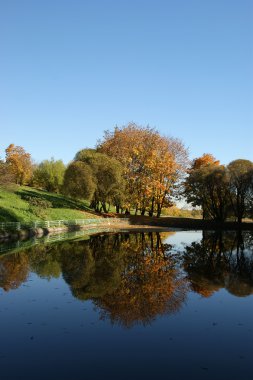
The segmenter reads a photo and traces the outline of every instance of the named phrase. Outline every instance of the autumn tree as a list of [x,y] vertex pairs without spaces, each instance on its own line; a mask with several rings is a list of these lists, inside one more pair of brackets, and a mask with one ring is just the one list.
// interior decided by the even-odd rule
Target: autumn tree
[[93,174],[91,169],[88,165],[83,162],[78,161],[76,162],[72,162],[67,168],[65,172],[64,178],[63,189],[63,193],[74,198],[79,199],[86,199],[88,200],[92,198],[94,194],[96,188],[96,184],[94,180]]
[[52,158],[51,160],[44,160],[38,165],[34,171],[33,178],[33,184],[35,187],[39,187],[47,190],[48,191],[59,193],[61,189],[63,182],[65,170],[65,166],[61,159],[56,161]]
[[94,193],[92,198],[91,205],[94,209],[99,210],[100,208],[100,203],[104,212],[107,212],[109,210],[110,204],[120,207],[120,202],[123,198],[124,190],[124,181],[122,177],[122,167],[119,161],[115,159],[104,154],[100,153],[93,149],[83,149],[76,154],[75,159],[78,162],[82,162],[89,166],[92,172],[93,178],[96,185]]
[[113,132],[105,132],[104,139],[99,143],[97,148],[99,152],[105,153],[121,162],[123,169],[123,175],[126,182],[126,196],[125,208],[129,211],[130,207],[135,209],[137,214],[139,210],[143,216],[147,210],[151,216],[156,212],[159,217],[163,207],[170,204],[170,198],[175,184],[179,179],[186,167],[187,159],[187,152],[182,143],[178,139],[162,137],[155,129],[148,127],[143,127],[132,123],[126,126],[120,128],[116,127]]
[[239,223],[242,223],[242,218],[246,216],[247,212],[252,209],[253,197],[253,164],[250,160],[238,159],[231,162],[228,166],[229,175],[230,179],[230,198],[233,211]]
[[30,154],[25,151],[23,147],[19,146],[15,146],[14,144],[10,144],[5,150],[6,154],[6,163],[10,172],[11,173],[12,173],[15,179],[16,184],[22,185],[26,184],[30,181],[32,174],[32,163]]
[[208,196],[207,183],[207,177],[209,174],[209,183],[213,176],[213,180],[215,174],[211,175],[212,170],[219,166],[219,161],[215,159],[213,155],[209,154],[203,154],[202,156],[197,158],[193,160],[190,167],[187,171],[188,175],[184,182],[184,187],[182,193],[186,199],[188,203],[190,203],[195,207],[201,207],[203,214],[203,219],[208,219],[206,218],[211,217],[210,212],[210,193]]
[[215,158],[212,154],[208,153],[204,153],[201,157],[195,158],[192,162],[191,168],[189,170],[190,173],[192,170],[196,170],[207,166],[213,165],[217,166],[220,165],[220,161]]

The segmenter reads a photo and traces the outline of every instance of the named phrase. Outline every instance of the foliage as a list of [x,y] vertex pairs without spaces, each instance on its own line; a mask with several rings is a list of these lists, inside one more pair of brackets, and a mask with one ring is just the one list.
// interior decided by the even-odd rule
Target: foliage
[[52,203],[49,201],[45,199],[37,197],[31,196],[23,196],[22,199],[28,200],[29,206],[33,207],[48,208],[52,207]]
[[253,181],[253,163],[247,160],[236,160],[232,162],[226,167],[222,166],[212,155],[204,155],[194,160],[191,167],[188,171],[188,176],[185,181],[184,186],[184,193],[186,200],[194,206],[200,206],[203,211],[203,218],[208,219],[208,218],[223,221],[229,216],[235,215],[240,223],[243,217],[250,213],[252,207],[253,189],[252,185]]
[[3,187],[7,187],[11,184],[15,182],[15,177],[13,173],[9,170],[9,167],[7,163],[1,160],[0,161],[0,186]]
[[218,161],[210,154],[205,154],[201,157],[193,160],[191,168],[188,171],[188,176],[185,181],[184,186],[184,195],[188,203],[190,203],[194,206],[200,206],[203,211],[203,219],[209,219],[209,218],[221,221],[225,220],[228,214],[229,191],[228,184],[228,177],[227,172],[224,166],[220,165]]
[[110,203],[117,206],[123,198],[124,190],[124,181],[122,177],[122,167],[119,161],[106,155],[106,154],[99,153],[95,150],[89,149],[84,149],[77,153],[75,158],[79,163],[79,161],[83,162],[90,167],[96,185],[94,193],[92,199],[91,205],[94,209],[99,210],[99,204],[101,203],[103,211],[106,212],[110,209]]
[[216,160],[216,159],[212,154],[208,153],[204,153],[201,157],[194,159],[192,163],[191,170],[194,170],[199,169],[205,166],[214,165],[219,166],[217,165],[221,165],[220,164],[219,160]]
[[113,132],[105,132],[103,141],[98,144],[98,151],[106,154],[120,161],[123,167],[123,173],[126,184],[126,194],[125,207],[129,213],[130,207],[144,214],[147,210],[151,217],[155,211],[159,217],[163,207],[170,204],[170,197],[175,187],[175,185],[182,175],[186,167],[187,161],[187,152],[182,143],[178,139],[162,137],[156,130],[149,127],[142,127],[135,124],[131,124],[118,128],[117,126]]
[[230,199],[234,214],[237,218],[238,222],[241,223],[243,217],[250,213],[252,209],[253,195],[253,163],[248,160],[240,159],[233,161],[228,165],[228,169],[230,178]]
[[96,186],[92,172],[91,168],[85,163],[80,161],[76,161],[71,163],[67,168],[65,173],[64,180],[63,190],[64,194],[68,195],[76,199],[86,199],[88,200],[92,198],[95,190]]
[[32,197],[27,196],[26,198],[22,198],[27,200],[29,204],[29,210],[37,216],[41,218],[42,218],[46,217],[47,213],[47,209],[52,207],[52,203],[50,201],[37,197]]
[[47,190],[47,191],[59,193],[61,189],[63,182],[65,170],[65,164],[60,160],[55,161],[54,159],[49,160],[44,160],[38,165],[34,171],[32,180],[33,186]]
[[173,205],[173,206],[168,208],[164,208],[162,214],[164,216],[178,217],[185,218],[201,218],[202,216],[202,211],[199,209],[195,208],[191,209],[179,208],[177,206]]
[[27,184],[28,184],[31,178],[32,174],[32,163],[30,154],[25,151],[23,147],[19,146],[15,146],[14,144],[10,144],[5,150],[6,154],[6,164],[8,165],[8,169],[10,173],[14,176],[16,184],[22,185]]

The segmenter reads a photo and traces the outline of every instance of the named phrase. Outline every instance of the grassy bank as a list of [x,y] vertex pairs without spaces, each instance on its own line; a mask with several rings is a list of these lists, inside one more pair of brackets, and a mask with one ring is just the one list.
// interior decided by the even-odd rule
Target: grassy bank
[[[96,213],[88,207],[88,202],[82,202],[71,199],[59,194],[42,191],[29,187],[20,187],[17,186],[10,189],[0,189],[0,222],[19,222],[24,223],[37,221],[54,220],[92,219],[99,217]],[[253,229],[253,224],[251,220],[249,223],[244,223],[240,226],[234,222],[228,222],[220,223],[213,221],[204,221],[200,219],[190,218],[186,218],[164,217],[160,218],[144,216],[137,216],[129,215],[129,222],[131,226],[151,226],[173,228],[200,229],[236,229],[240,228],[245,229]],[[126,215],[118,215],[111,213],[103,216],[118,217],[126,217]]]
[[62,219],[67,220],[76,219],[95,218],[96,216],[88,206],[88,203],[73,200],[62,195],[43,191],[28,187],[13,187],[10,189],[0,189],[0,222],[29,222],[43,220],[57,220]]

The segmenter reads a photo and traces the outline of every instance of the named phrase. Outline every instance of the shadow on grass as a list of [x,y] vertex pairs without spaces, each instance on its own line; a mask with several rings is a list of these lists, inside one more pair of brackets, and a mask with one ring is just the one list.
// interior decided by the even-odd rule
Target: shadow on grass
[[32,197],[46,200],[51,202],[54,209],[55,208],[66,208],[85,211],[91,212],[92,210],[82,202],[74,200],[69,198],[65,198],[64,196],[50,193],[40,192],[39,190],[35,191],[31,190],[25,190],[23,189],[18,191],[15,193],[23,199],[26,199],[26,197]]
[[0,222],[22,222],[23,220],[15,214],[16,213],[2,207],[0,207]]

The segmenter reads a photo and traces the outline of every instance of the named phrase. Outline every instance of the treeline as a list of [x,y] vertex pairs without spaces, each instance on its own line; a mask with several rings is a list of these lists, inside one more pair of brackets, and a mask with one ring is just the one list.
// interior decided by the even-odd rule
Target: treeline
[[204,154],[203,156],[194,160],[187,172],[188,175],[184,182],[183,194],[188,202],[195,206],[201,207],[204,219],[211,219],[223,222],[229,218],[235,218],[240,224],[243,218],[247,217],[252,218],[253,214],[253,164],[250,160],[238,159],[233,161],[226,166],[223,165],[210,154]]
[[[89,185],[86,192],[83,196],[90,197],[92,207],[98,211],[102,208],[104,212],[108,211],[110,205],[115,206],[117,212],[124,212],[128,214],[132,209],[136,213],[160,216],[163,208],[172,205],[172,196],[187,167],[188,159],[187,151],[178,139],[163,137],[154,129],[147,127],[141,127],[131,124],[125,127],[117,128],[112,132],[106,132],[103,139],[97,146],[96,150],[85,149],[77,153],[74,161],[68,167],[64,182],[64,189],[72,196],[78,195],[79,190],[76,194],[76,188],[73,184],[78,184],[78,188],[86,189],[80,184],[81,178],[89,178]],[[85,175],[81,176],[81,171],[85,171]],[[78,172],[74,177],[74,171]]]
[[61,192],[66,168],[64,164],[61,160],[55,161],[54,159],[42,161],[40,164],[35,164],[32,160],[31,155],[25,151],[23,147],[10,144],[5,151],[5,160],[0,160],[0,186],[5,186],[13,184],[33,186],[39,188],[49,191],[58,193]]
[[221,221],[235,217],[240,223],[244,217],[252,217],[253,181],[253,163],[247,160],[235,160],[226,167],[222,165],[210,154],[206,154],[190,163],[188,157],[188,152],[183,143],[176,138],[161,136],[157,130],[149,127],[144,127],[131,123],[126,126],[116,127],[112,132],[106,131],[102,139],[97,145],[96,149],[84,149],[78,152],[72,162],[66,167],[61,160],[45,160],[38,164],[33,163],[30,155],[21,147],[11,144],[6,150],[5,160],[0,161],[0,184],[15,183],[21,185],[27,185],[53,192],[60,192],[73,198],[89,200],[91,208],[97,211],[109,212],[111,206],[115,207],[116,212],[128,214],[132,212],[159,217],[164,209],[170,208],[174,203],[176,198],[184,197],[190,205],[203,212],[203,219],[213,219]]

